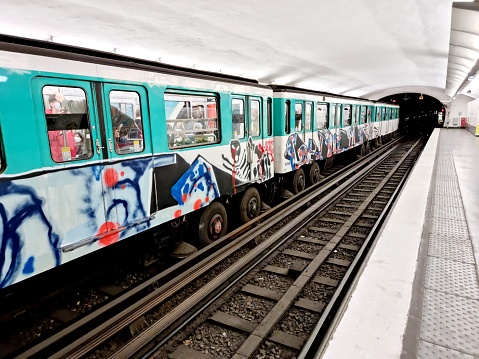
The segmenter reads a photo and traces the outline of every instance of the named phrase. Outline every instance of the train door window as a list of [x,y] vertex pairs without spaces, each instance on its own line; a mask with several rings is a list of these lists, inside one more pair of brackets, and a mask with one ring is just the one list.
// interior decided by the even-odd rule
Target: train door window
[[367,107],[365,106],[361,106],[361,113],[360,124],[362,124],[366,122],[366,113]]
[[298,131],[302,131],[303,127],[303,104],[301,103],[296,103],[295,106],[295,131],[300,132]]
[[270,136],[272,135],[272,100],[273,99],[269,98],[267,100],[267,135]]
[[[165,101],[166,122],[169,148],[188,147],[217,143],[220,141],[217,113],[217,98],[212,95],[206,95],[165,93],[164,97]],[[244,115],[242,129],[244,134]]]
[[249,129],[251,137],[255,137],[260,135],[260,101],[256,100],[251,100],[250,105],[250,123],[249,125],[250,129]]
[[371,110],[371,106],[367,106],[367,123],[370,123],[372,119],[371,116],[372,115]]
[[91,158],[93,155],[90,121],[88,115],[88,108],[85,91],[81,88],[77,87],[44,86],[42,90],[42,95],[51,156],[54,162],[58,163]]
[[284,111],[285,109],[285,119],[284,117],[285,123],[285,133],[288,134],[290,133],[290,101],[286,101]]
[[382,120],[385,121],[389,118],[388,117],[387,114],[388,110],[389,109],[385,108],[383,110],[382,116]]
[[356,110],[355,123],[358,124],[360,123],[360,106],[358,106],[360,105],[356,106]]
[[349,105],[343,105],[343,126],[347,126],[351,125],[351,106]]
[[244,100],[240,99],[232,99],[232,116],[233,134],[233,138],[245,138],[245,130],[244,107]]
[[341,125],[341,106],[342,105],[338,104],[336,106],[335,116],[335,120],[334,125],[336,127],[340,127]]
[[335,127],[336,125],[336,104],[331,104],[330,107],[330,113],[332,125],[332,127]]
[[306,103],[305,112],[305,130],[307,131],[311,131],[312,113],[312,104],[310,103]]
[[[317,130],[325,129],[328,128],[328,108],[326,104],[317,104],[317,108],[316,123]],[[331,106],[334,107],[334,106],[335,105]]]
[[378,107],[377,109],[375,121],[380,121],[381,119],[381,108]]
[[115,153],[124,154],[142,152],[144,149],[142,113],[140,102],[140,97],[138,92],[114,90],[109,92],[110,118],[113,133]]
[[356,114],[357,110],[356,105],[353,105],[352,108],[352,114],[351,118],[352,120],[351,124],[354,125],[356,122]]

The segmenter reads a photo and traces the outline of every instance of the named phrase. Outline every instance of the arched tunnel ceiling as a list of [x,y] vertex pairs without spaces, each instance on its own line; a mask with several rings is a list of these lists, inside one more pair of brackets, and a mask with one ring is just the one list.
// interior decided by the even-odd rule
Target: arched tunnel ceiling
[[[52,0],[45,2],[28,2],[8,0],[2,4],[0,15],[0,33],[63,43],[160,61],[166,63],[257,79],[262,83],[284,84],[348,95],[376,99],[393,93],[406,92],[423,92],[447,102],[446,84],[458,84],[465,71],[477,62],[477,48],[473,46],[450,46],[451,20],[453,5],[452,0],[409,0],[395,1],[359,0],[291,1],[283,0],[226,2],[218,0],[113,1],[82,0]],[[479,33],[477,29],[468,25],[466,31]]]

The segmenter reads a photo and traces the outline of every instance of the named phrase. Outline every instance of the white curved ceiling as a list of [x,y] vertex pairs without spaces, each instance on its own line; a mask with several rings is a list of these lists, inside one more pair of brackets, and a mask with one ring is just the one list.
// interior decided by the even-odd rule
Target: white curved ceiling
[[[131,1],[93,0],[53,0],[41,2],[9,1],[2,2],[0,17],[0,33],[64,43],[150,59],[172,64],[257,79],[263,83],[283,84],[360,97],[379,98],[388,94],[410,91],[404,89],[421,89],[423,93],[446,99],[468,68],[477,62],[477,48],[469,44],[478,33],[479,22],[461,17],[460,22],[468,24],[464,30],[472,33],[473,39],[460,36],[457,40],[461,45],[450,47],[452,0],[330,0],[314,1],[300,0],[293,2],[285,0],[244,1],[198,0]],[[445,93],[447,79],[449,93]],[[453,30],[451,38],[458,36]]]
[[479,98],[479,83],[477,74],[479,70],[479,2],[472,3],[454,3],[452,11],[451,29],[449,53],[447,73],[446,92],[449,96],[453,96],[458,93],[470,96],[470,97]]

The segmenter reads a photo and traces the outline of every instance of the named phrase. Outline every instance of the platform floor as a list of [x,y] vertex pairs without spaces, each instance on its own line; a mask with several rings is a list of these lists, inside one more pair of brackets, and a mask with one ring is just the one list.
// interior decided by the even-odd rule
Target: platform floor
[[327,346],[317,353],[316,358],[338,359],[347,358],[363,359],[408,358],[479,358],[479,185],[479,139],[463,129],[436,129],[431,136],[368,260],[332,333],[332,337]]

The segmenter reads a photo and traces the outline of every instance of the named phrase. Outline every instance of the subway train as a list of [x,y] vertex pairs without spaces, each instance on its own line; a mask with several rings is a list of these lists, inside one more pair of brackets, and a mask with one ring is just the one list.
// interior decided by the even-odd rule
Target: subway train
[[260,214],[261,201],[270,201],[276,188],[283,185],[295,193],[319,181],[322,168],[338,154],[347,151],[361,155],[395,132],[398,128],[399,106],[285,86],[266,86],[252,80],[170,66],[148,61],[47,42],[0,36],[0,224],[0,288],[4,288],[124,239],[161,225],[186,220],[195,227],[203,246],[225,235],[228,224],[226,203],[235,203],[235,211],[243,223]]

